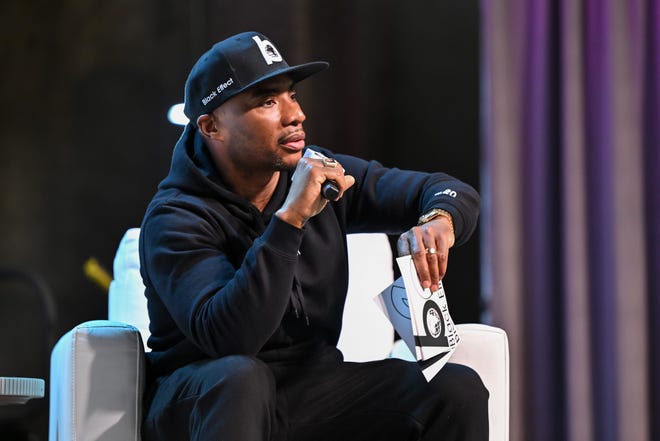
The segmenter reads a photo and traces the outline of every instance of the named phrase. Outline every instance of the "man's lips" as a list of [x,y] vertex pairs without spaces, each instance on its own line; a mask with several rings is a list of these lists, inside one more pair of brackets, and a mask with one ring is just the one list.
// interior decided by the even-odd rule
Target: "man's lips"
[[305,132],[296,132],[291,134],[284,137],[279,143],[292,150],[299,151],[303,149],[305,145]]

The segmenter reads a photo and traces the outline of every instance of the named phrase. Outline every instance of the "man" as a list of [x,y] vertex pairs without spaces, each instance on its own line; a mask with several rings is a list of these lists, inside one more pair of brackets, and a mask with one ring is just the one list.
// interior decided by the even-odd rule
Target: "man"
[[[345,234],[355,232],[402,233],[398,252],[412,255],[422,284],[435,290],[446,270],[449,248],[467,240],[476,226],[479,197],[472,188],[444,174],[428,174],[394,169],[315,147],[329,159],[303,158],[306,147],[303,123],[306,118],[296,98],[295,83],[327,67],[327,63],[317,62],[290,67],[272,42],[262,35],[249,31],[219,42],[197,61],[185,86],[185,112],[190,121],[174,150],[171,169],[148,208],[141,228],[140,247],[141,269],[148,300],[150,330],[144,435],[146,440],[438,440],[487,440],[487,392],[476,373],[461,365],[449,364],[428,384],[416,363],[393,359],[367,363],[345,363],[337,345],[348,278]],[[332,181],[337,191],[332,202],[322,196],[322,186]]]

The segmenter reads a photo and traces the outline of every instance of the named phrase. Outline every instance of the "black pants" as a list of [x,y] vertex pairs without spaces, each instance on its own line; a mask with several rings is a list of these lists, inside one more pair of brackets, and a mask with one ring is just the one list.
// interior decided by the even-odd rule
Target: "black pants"
[[465,366],[449,363],[428,384],[416,363],[393,359],[364,363],[343,362],[333,347],[324,356],[302,364],[266,363],[256,358],[238,355],[200,362],[186,366],[159,380],[148,394],[143,431],[145,441],[203,441],[250,441],[395,440],[472,441],[488,439],[488,393],[477,374]]

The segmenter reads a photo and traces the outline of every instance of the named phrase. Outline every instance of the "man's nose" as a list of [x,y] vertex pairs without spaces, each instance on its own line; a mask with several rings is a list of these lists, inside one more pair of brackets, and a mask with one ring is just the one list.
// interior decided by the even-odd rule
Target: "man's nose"
[[283,113],[284,125],[299,124],[303,122],[306,118],[306,117],[298,101],[290,98],[284,101],[286,101],[285,109]]

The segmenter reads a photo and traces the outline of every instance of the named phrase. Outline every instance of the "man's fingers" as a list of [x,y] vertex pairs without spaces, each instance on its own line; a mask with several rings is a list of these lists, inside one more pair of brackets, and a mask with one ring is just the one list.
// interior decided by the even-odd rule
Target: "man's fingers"
[[438,291],[440,283],[446,273],[448,260],[448,250],[440,251],[432,247],[429,248],[427,248],[427,258],[429,266],[430,279],[431,287],[430,285],[431,291]]
[[407,255],[411,255],[415,266],[420,283],[423,288],[428,288],[432,291],[437,291],[441,281],[446,273],[448,260],[448,255],[449,249],[445,240],[436,237],[430,229],[416,226],[400,236],[397,245],[397,251],[400,256]]
[[418,227],[414,227],[406,233],[409,248],[418,276],[421,286],[425,289],[431,287],[432,281],[430,270],[429,262],[427,257],[428,253],[425,247],[422,235],[422,230]]
[[321,159],[310,159],[319,172],[320,184],[322,185],[327,181],[334,181],[339,192],[338,196],[334,200],[339,200],[347,189],[354,185],[355,181],[354,177],[349,175],[345,175],[345,171],[339,162],[332,158],[325,158]]
[[429,269],[430,287],[432,291],[436,291],[438,289],[439,281],[441,277],[439,273],[439,265],[438,267],[439,259],[439,255],[435,247],[427,247],[426,250],[426,256],[428,263]]
[[410,249],[407,237],[407,233],[402,233],[397,241],[397,250],[398,256],[401,256],[410,255]]

